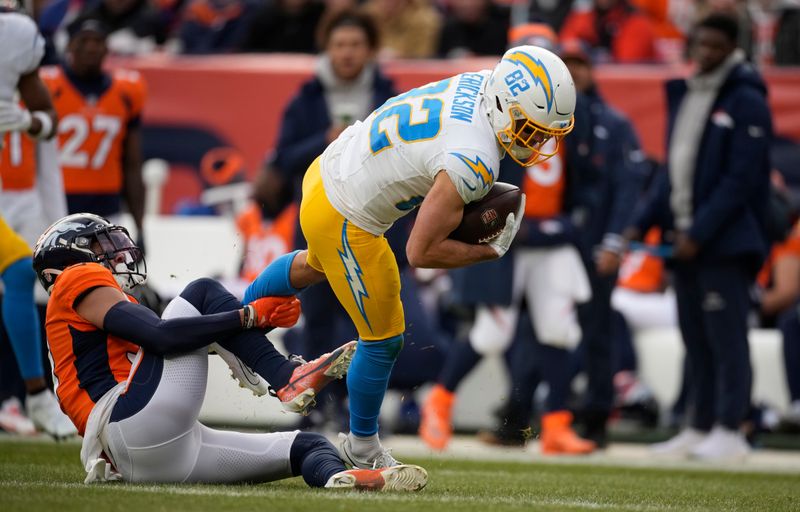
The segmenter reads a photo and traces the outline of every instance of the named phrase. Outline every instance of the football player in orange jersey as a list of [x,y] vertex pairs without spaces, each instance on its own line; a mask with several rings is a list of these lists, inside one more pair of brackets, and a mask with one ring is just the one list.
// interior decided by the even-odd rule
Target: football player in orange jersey
[[58,132],[59,159],[63,172],[69,213],[90,212],[114,219],[122,210],[122,198],[135,223],[138,241],[143,239],[144,188],[141,169],[142,163],[139,123],[146,94],[145,82],[137,72],[121,70],[107,72],[102,69],[107,52],[106,39],[108,28],[98,18],[79,18],[67,27],[70,38],[63,66],[43,70],[42,76],[50,90],[60,121]]
[[[3,215],[0,219],[0,273],[5,289],[2,310],[2,316],[26,389],[26,411],[37,427],[58,438],[74,435],[75,429],[59,410],[57,403],[44,378],[39,318],[34,302],[35,275],[31,269],[31,248],[17,230],[26,225],[26,220],[36,224],[36,209],[29,198],[16,197],[16,190],[4,190],[1,205]],[[35,165],[22,150],[23,142],[32,150],[35,144],[28,137],[44,141],[52,137],[56,124],[56,116],[47,89],[38,76],[38,68],[44,52],[44,41],[31,18],[15,11],[8,0],[0,1],[0,110],[0,164],[3,181],[7,189],[16,189],[28,179],[34,180]],[[0,425],[11,431],[30,431],[30,426],[20,414],[17,399],[8,399],[0,410]],[[59,201],[57,186],[44,186],[41,191],[51,193],[51,197],[42,201],[49,206]],[[47,179],[58,173],[42,173],[39,178]],[[40,231],[44,226],[34,227]]]
[[40,238],[34,250],[34,267],[41,284],[51,294],[47,312],[47,334],[60,404],[84,438],[80,457],[87,473],[86,483],[120,478],[134,482],[205,482],[209,483],[262,482],[302,475],[310,486],[394,490],[420,490],[428,480],[424,469],[412,465],[382,469],[347,471],[335,447],[320,434],[294,432],[250,433],[216,431],[197,422],[207,384],[208,348],[227,351],[270,381],[284,406],[299,413],[312,404],[315,391],[346,372],[356,344],[351,342],[309,363],[285,358],[264,335],[273,328],[294,326],[300,314],[300,302],[294,297],[259,297],[243,307],[237,299],[212,279],[199,279],[189,284],[166,308],[161,319],[126,293],[146,281],[146,264],[141,250],[135,245],[124,228],[93,214],[73,214],[54,223]]

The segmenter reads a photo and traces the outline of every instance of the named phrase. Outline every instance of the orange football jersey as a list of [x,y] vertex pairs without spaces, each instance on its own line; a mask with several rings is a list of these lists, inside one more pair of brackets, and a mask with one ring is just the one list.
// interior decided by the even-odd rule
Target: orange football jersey
[[565,153],[563,143],[558,152],[549,159],[539,164],[524,169],[525,175],[522,188],[526,196],[525,216],[529,218],[537,218],[541,219],[553,217],[562,213],[564,189],[566,185],[565,176]]
[[298,215],[298,206],[294,203],[288,206],[272,222],[263,220],[261,211],[257,204],[253,203],[237,217],[237,226],[245,244],[245,250],[244,259],[240,275],[242,279],[250,281],[254,280],[266,266],[279,256],[290,251],[294,244],[294,239]]
[[785,257],[791,257],[800,258],[800,222],[794,226],[794,227],[786,239],[782,242],[774,244],[767,259],[759,272],[756,283],[765,288],[769,287],[772,280],[772,274],[775,263],[778,259]]
[[[625,255],[620,267],[618,285],[625,288],[642,293],[662,292],[665,282],[664,260],[645,251],[632,251]],[[661,239],[661,231],[657,228],[652,228],[646,234],[644,240],[646,244],[655,246],[659,244]]]
[[138,119],[142,111],[146,94],[144,81],[138,72],[118,70],[110,74],[110,84],[98,97],[84,96],[68,77],[62,68],[46,68],[41,71],[41,76],[49,88],[59,119],[58,131],[59,161],[63,171],[65,192],[69,194],[115,194],[121,191],[123,184],[122,158],[124,150],[123,146],[130,123]]
[[[75,301],[93,288],[106,286],[121,289],[109,269],[97,263],[86,263],[70,266],[57,277],[47,306],[46,321],[46,333],[53,364],[53,371],[57,394],[62,409],[76,426],[80,435],[84,434],[86,423],[94,405],[107,391],[128,378],[131,372],[133,358],[140,348],[136,345],[102,331],[76,313]],[[135,302],[134,298],[129,296],[129,300]]]
[[2,182],[2,189],[8,191],[15,191],[28,190],[34,188],[36,181],[36,143],[25,134],[18,132],[8,132],[0,135],[0,178]]

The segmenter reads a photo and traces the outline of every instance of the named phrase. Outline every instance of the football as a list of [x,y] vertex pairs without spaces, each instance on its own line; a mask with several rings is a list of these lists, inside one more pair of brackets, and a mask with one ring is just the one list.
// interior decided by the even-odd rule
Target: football
[[518,187],[507,183],[497,182],[481,200],[470,203],[465,206],[462,220],[458,227],[449,235],[450,239],[472,244],[476,244],[489,242],[501,232],[505,225],[505,221],[509,213],[516,212],[520,204],[522,193]]

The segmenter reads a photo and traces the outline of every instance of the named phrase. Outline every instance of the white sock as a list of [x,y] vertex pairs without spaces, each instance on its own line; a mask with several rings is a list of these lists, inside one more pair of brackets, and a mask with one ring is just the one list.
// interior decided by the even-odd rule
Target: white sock
[[353,455],[360,458],[365,457],[367,458],[380,450],[382,446],[377,433],[373,435],[365,437],[356,436],[350,431],[349,436],[350,445]]

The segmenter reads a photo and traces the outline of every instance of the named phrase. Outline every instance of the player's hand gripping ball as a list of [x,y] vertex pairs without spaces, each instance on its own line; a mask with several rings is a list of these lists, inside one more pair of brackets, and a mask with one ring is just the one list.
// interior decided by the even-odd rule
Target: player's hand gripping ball
[[448,238],[471,244],[489,243],[502,232],[509,214],[520,215],[519,211],[524,195],[518,187],[507,183],[497,182],[481,200],[470,203],[465,206],[462,220],[458,227],[450,234]]

